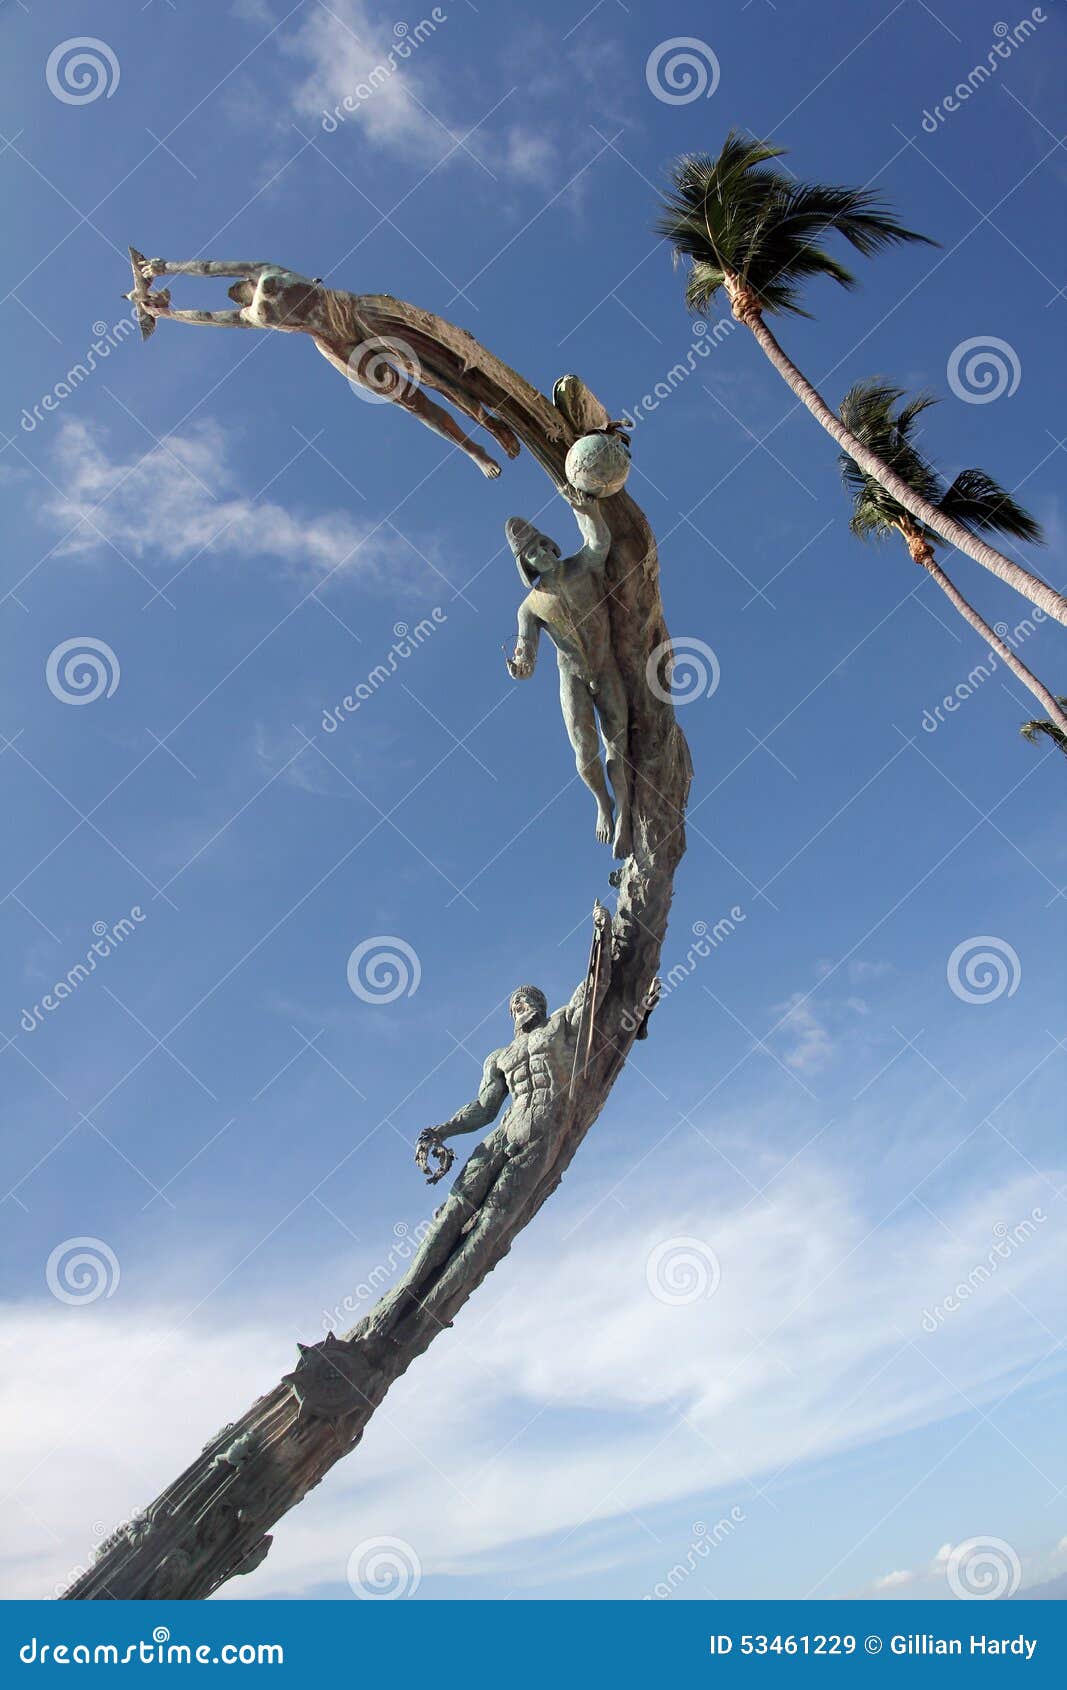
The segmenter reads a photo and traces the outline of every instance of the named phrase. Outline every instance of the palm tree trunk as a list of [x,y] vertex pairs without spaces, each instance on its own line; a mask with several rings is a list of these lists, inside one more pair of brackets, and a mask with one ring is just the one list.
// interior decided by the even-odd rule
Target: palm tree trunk
[[775,369],[820,424],[864,471],[874,477],[905,509],[957,549],[985,567],[1059,623],[1067,625],[1067,599],[1039,577],[997,551],[921,497],[844,427],[835,413],[787,355],[741,284],[732,287],[728,280],[727,287],[735,316],[748,327]]
[[1054,724],[1067,734],[1067,715],[1057,699],[1037,678],[962,594],[938,563],[932,549],[916,529],[901,525],[901,531],[913,560],[932,576],[961,615],[1042,704]]

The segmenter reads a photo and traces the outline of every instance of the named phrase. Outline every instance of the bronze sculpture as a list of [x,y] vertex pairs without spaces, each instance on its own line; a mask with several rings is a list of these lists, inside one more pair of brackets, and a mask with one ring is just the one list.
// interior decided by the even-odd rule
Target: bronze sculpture
[[[604,568],[611,545],[611,533],[595,500],[574,501],[573,513],[584,543],[574,555],[563,559],[558,544],[520,517],[510,518],[505,529],[521,580],[530,589],[519,608],[517,645],[507,667],[514,679],[528,679],[534,672],[541,633],[546,632],[556,648],[562,712],[580,777],[593,793],[597,804],[596,840],[612,844],[615,858],[626,858],[631,849],[628,743],[629,714],[625,690],[614,653]],[[598,718],[605,749],[606,772],[600,756],[597,731]]]
[[[267,262],[146,259],[131,248],[135,287],[125,296],[135,303],[145,339],[151,333],[158,317],[200,326],[257,328],[310,335],[318,351],[347,377],[410,412],[440,436],[463,450],[489,479],[499,477],[500,465],[465,434],[453,417],[421,392],[423,384],[443,394],[459,409],[489,431],[510,458],[517,456],[520,448],[513,432],[482,403],[472,399],[456,378],[463,372],[445,355],[428,356],[385,332],[371,299],[326,287],[322,282]],[[228,292],[238,309],[226,311],[172,309],[169,290],[151,291],[155,278],[176,275],[237,279]]]
[[[575,998],[552,1018],[532,988],[521,988],[515,1007],[526,1054],[515,1050],[519,1037],[493,1056],[484,1111],[498,1099],[501,1074],[513,1107],[460,1173],[453,1194],[429,1224],[418,1255],[394,1290],[347,1333],[301,1347],[297,1365],[208,1443],[150,1505],[103,1542],[93,1564],[65,1591],[66,1600],[206,1598],[233,1576],[252,1571],[269,1551],[272,1526],[359,1443],[369,1420],[391,1386],[455,1316],[557,1186],[603,1107],[634,1041],[646,1032],[676,870],[685,848],[684,819],[691,768],[668,694],[647,684],[649,654],[669,649],[659,594],[655,541],[644,515],[623,489],[602,500],[597,509],[610,530],[610,551],[604,559],[604,608],[628,713],[631,851],[617,872],[618,902],[610,922],[600,913],[582,1001],[598,1015],[574,1028]],[[569,448],[583,435],[609,427],[608,412],[576,376],[561,378],[550,400],[464,331],[429,312],[384,295],[350,296],[380,334],[414,349],[424,368],[447,375],[467,416],[488,412],[535,456],[562,497],[574,503],[564,466]],[[136,270],[134,296],[149,322],[159,313],[145,305],[149,279]],[[235,321],[239,313],[220,313],[176,320]],[[198,265],[193,273],[219,275],[236,267]]]
[[[503,1216],[521,1213],[529,1196],[551,1171],[564,1142],[570,1094],[588,1059],[593,1023],[611,982],[611,916],[599,900],[594,907],[595,978],[586,977],[565,1006],[549,1015],[545,994],[535,986],[518,987],[508,1002],[515,1032],[511,1042],[487,1056],[477,1096],[441,1125],[423,1130],[416,1149],[416,1162],[425,1169],[427,1156],[437,1152],[449,1137],[484,1130],[508,1104],[503,1120],[470,1156],[402,1281],[375,1311],[375,1333],[388,1332],[405,1306],[415,1299],[423,1312],[432,1314],[477,1267],[486,1242]],[[440,1178],[448,1164],[429,1180]]]

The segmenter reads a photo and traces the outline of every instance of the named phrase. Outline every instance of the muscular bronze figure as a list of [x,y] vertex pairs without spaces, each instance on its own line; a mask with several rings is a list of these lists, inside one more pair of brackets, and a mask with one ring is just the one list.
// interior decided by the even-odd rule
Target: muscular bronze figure
[[[627,697],[613,649],[604,567],[611,544],[611,533],[596,501],[587,500],[571,506],[584,545],[565,560],[557,543],[521,518],[510,518],[505,532],[523,584],[530,589],[519,608],[517,645],[507,667],[514,679],[527,679],[533,674],[542,630],[556,646],[562,712],[580,777],[594,794],[597,808],[596,839],[602,843],[611,842],[617,859],[630,855],[631,843]],[[601,760],[597,729],[598,718],[606,755],[606,772]]]
[[402,1281],[376,1311],[375,1330],[386,1332],[413,1298],[430,1311],[447,1303],[452,1291],[477,1273],[480,1258],[490,1250],[501,1218],[517,1216],[552,1168],[567,1132],[570,1088],[585,1064],[586,1033],[605,996],[611,979],[611,916],[599,901],[594,910],[596,966],[567,1004],[550,1015],[545,995],[535,986],[519,986],[509,1000],[515,1033],[510,1043],[491,1053],[485,1062],[477,1096],[441,1125],[425,1129],[419,1136],[415,1157],[422,1168],[450,1137],[485,1130],[508,1102],[503,1119],[469,1158]]

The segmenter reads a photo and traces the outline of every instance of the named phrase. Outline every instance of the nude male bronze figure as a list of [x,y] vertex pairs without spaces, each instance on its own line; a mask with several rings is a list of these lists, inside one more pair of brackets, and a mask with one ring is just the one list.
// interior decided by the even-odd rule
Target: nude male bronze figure
[[416,1161],[423,1171],[451,1137],[485,1130],[508,1104],[502,1120],[469,1158],[404,1277],[375,1312],[375,1331],[386,1332],[413,1299],[430,1312],[446,1305],[452,1293],[478,1273],[481,1261],[490,1262],[494,1239],[503,1217],[515,1220],[556,1162],[569,1128],[569,1096],[588,1059],[588,1032],[610,986],[612,971],[612,926],[610,913],[599,901],[594,908],[594,949],[596,964],[565,1006],[550,1014],[544,992],[527,984],[514,990],[509,1005],[514,1030],[512,1040],[486,1057],[477,1096],[442,1124],[423,1130],[416,1145]]
[[[522,518],[510,518],[505,532],[523,584],[530,589],[519,608],[517,645],[507,667],[514,679],[527,679],[534,673],[541,634],[545,632],[556,647],[562,713],[580,777],[594,794],[597,812],[596,839],[611,844],[616,858],[626,858],[632,849],[628,749],[629,714],[626,693],[614,653],[604,567],[611,544],[611,533],[596,501],[586,500],[571,504],[584,545],[572,555],[562,559],[559,545]],[[598,719],[606,757],[606,771],[600,755],[597,728]]]

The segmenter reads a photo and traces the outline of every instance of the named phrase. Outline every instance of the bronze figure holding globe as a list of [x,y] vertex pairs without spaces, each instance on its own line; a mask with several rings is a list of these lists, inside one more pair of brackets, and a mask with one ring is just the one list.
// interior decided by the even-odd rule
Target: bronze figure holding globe
[[[612,844],[616,859],[631,852],[628,703],[612,646],[604,566],[611,544],[610,531],[595,501],[621,490],[629,470],[629,438],[619,423],[584,432],[570,447],[565,464],[569,495],[584,544],[565,560],[555,542],[516,517],[505,528],[527,595],[519,611],[518,644],[507,666],[514,679],[527,679],[533,672],[542,630],[556,645],[562,711],[579,775],[596,797],[596,840]],[[324,357],[355,383],[401,406],[467,454],[490,479],[499,475],[499,465],[461,429],[455,419],[421,392],[422,385],[434,388],[491,433],[510,458],[519,454],[518,438],[489,405],[471,399],[471,369],[436,345],[429,352],[416,335],[410,344],[384,332],[374,296],[354,295],[266,262],[148,259],[131,247],[134,287],[127,296],[135,305],[145,339],[159,317],[200,326],[249,327],[308,334]],[[152,290],[157,277],[179,275],[236,279],[228,292],[237,310],[175,310],[168,290]],[[584,385],[570,374],[557,382],[553,400],[564,413],[581,406]],[[598,723],[605,750],[606,773],[598,740]]]
[[[556,648],[562,713],[580,777],[594,795],[597,810],[596,839],[611,844],[617,859],[631,854],[628,742],[629,713],[626,695],[613,649],[604,566],[611,546],[611,534],[596,502],[590,499],[572,506],[584,544],[573,555],[563,559],[558,544],[520,517],[510,518],[505,531],[522,582],[529,590],[519,608],[517,644],[507,667],[514,679],[527,679],[534,673],[541,633],[546,632]],[[598,720],[605,750],[606,771],[601,759],[597,728]]]

